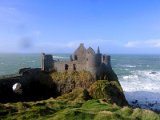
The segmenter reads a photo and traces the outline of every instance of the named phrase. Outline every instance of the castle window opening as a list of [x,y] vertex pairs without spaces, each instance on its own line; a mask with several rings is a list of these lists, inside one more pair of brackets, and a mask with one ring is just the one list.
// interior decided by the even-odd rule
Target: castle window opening
[[79,60],[78,59],[77,55],[74,56],[75,60]]
[[65,64],[65,70],[68,70],[69,66],[68,64]]
[[72,55],[70,55],[70,60],[73,61]]
[[77,71],[76,70],[76,64],[73,64],[73,70]]

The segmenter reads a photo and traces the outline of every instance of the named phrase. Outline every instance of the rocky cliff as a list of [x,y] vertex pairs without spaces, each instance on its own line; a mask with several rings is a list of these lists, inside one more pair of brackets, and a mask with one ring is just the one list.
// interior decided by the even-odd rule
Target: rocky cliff
[[[27,101],[33,101],[50,98],[50,97],[54,97],[55,98],[62,95],[67,94],[73,91],[74,89],[81,88],[85,90],[87,94],[87,98],[90,99],[102,99],[107,102],[115,103],[120,106],[127,105],[127,102],[123,93],[123,91],[118,81],[118,79],[116,75],[113,70],[108,71],[104,74],[106,74],[106,79],[104,80],[95,80],[90,73],[90,72],[85,71],[81,71],[77,72],[78,71],[68,72],[61,72],[45,73],[43,72],[39,69],[29,69],[26,71],[21,73],[21,76],[0,79],[0,98],[1,96],[0,102],[6,102]],[[17,93],[12,88],[15,83],[20,83],[21,85],[20,86],[21,92]]]

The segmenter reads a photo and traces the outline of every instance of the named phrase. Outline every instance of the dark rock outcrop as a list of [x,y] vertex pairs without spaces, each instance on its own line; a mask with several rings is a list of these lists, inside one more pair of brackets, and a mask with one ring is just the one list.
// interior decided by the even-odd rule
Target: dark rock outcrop
[[[27,71],[26,71],[20,75],[12,77],[4,77],[0,79],[0,102],[3,103],[9,102],[26,101],[33,101],[45,99],[52,97],[50,96],[57,97],[58,95],[58,93],[56,89],[57,88],[51,77],[47,74],[40,71],[42,70],[39,69],[31,69]],[[21,84],[21,90],[22,90],[21,94],[16,93],[12,88],[15,83],[17,83]]]

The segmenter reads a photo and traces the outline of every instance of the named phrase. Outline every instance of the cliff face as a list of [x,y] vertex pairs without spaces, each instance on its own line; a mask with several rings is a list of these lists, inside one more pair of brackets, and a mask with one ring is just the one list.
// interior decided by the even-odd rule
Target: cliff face
[[123,93],[123,91],[116,75],[112,69],[111,69],[105,72],[106,79],[104,80],[95,80],[89,72],[85,71],[65,73],[55,72],[51,74],[52,78],[54,82],[57,86],[57,89],[60,95],[62,95],[70,92],[76,88],[82,88],[88,91],[89,94],[91,98],[98,99],[104,99],[104,101],[112,103],[116,103],[116,104],[121,106],[125,105],[129,105],[128,104]]
[[55,72],[49,75],[51,76],[53,81],[56,83],[58,92],[60,93],[60,95],[71,92],[73,89],[77,88],[81,87],[79,88],[83,88],[85,89],[89,88],[90,85],[96,81],[90,73],[90,72],[85,71],[81,71],[77,72],[78,71],[75,71],[71,72]]
[[[121,106],[123,105],[127,105],[127,102],[123,93],[123,91],[118,81],[118,79],[116,75],[112,69],[111,69],[105,73],[106,79],[104,80],[95,80],[93,76],[89,72],[85,71],[81,71],[77,72],[77,71],[70,72],[66,72],[60,73],[62,72],[45,73],[37,69],[31,69],[26,72],[25,72],[20,76],[13,78],[1,79],[0,82],[0,98],[4,98],[0,100],[0,102],[9,102],[38,100],[45,99],[52,97],[56,98],[57,97],[71,92],[75,89],[80,88],[84,89],[88,94],[89,98],[99,99],[103,99],[108,102],[115,103]],[[17,93],[12,90],[12,86],[16,83],[20,83],[22,92],[21,93]]]

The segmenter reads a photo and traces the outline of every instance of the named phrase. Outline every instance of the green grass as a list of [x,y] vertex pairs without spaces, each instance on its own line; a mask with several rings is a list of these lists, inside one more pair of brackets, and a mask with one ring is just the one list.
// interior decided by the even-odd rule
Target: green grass
[[[109,102],[107,101],[111,99],[112,101],[116,100],[120,101],[125,99],[118,93],[123,93],[123,91],[117,81],[97,80],[99,81],[94,82],[92,77],[89,73],[85,71],[81,71],[81,73],[74,72],[62,74],[63,73],[52,73],[51,75],[53,79],[58,81],[59,82],[69,79],[72,81],[68,82],[70,81],[63,82],[62,83],[66,83],[70,85],[67,86],[70,87],[72,82],[76,82],[77,80],[77,86],[82,83],[84,83],[80,86],[89,86],[92,82],[92,86],[85,88],[87,89],[75,87],[77,89],[73,89],[72,92],[64,94],[56,98],[51,98],[47,100],[43,100],[35,102],[22,102],[12,103],[0,104],[0,120],[56,120],[160,120],[160,115],[148,110],[138,109],[140,108],[133,109],[127,106],[125,106],[121,107],[117,105],[120,102]],[[42,83],[49,86],[51,81],[47,81],[43,80]],[[48,80],[48,76],[42,74],[41,78]],[[86,80],[87,82],[89,81],[90,82],[86,85]],[[122,98],[118,98],[121,96]]]
[[143,110],[138,108],[134,109],[131,108],[126,106],[124,107],[120,107],[115,104],[110,104],[105,102],[101,99],[95,99],[80,101],[73,102],[68,100],[67,102],[65,99],[69,99],[67,97],[63,99],[58,98],[56,99],[51,98],[47,100],[40,101],[34,102],[22,102],[14,103],[0,104],[0,119],[9,120],[15,120],[13,119],[20,120],[36,120],[34,119],[43,120],[93,120],[104,120],[108,119],[115,120],[158,120],[160,119],[160,115],[148,110]]
[[74,81],[83,81],[90,80],[94,80],[94,79],[90,72],[83,70],[82,71],[78,71],[64,72],[54,72],[49,75],[51,76],[53,80],[62,81],[63,80],[64,81],[70,79]]
[[124,94],[123,96],[123,91],[121,87],[118,83],[119,82],[113,81],[101,80],[97,80],[99,81],[94,82],[90,87],[88,91],[89,91],[90,96],[91,96],[95,99],[104,99],[108,102],[111,103],[115,103],[121,106],[127,105],[128,104],[126,100]]

